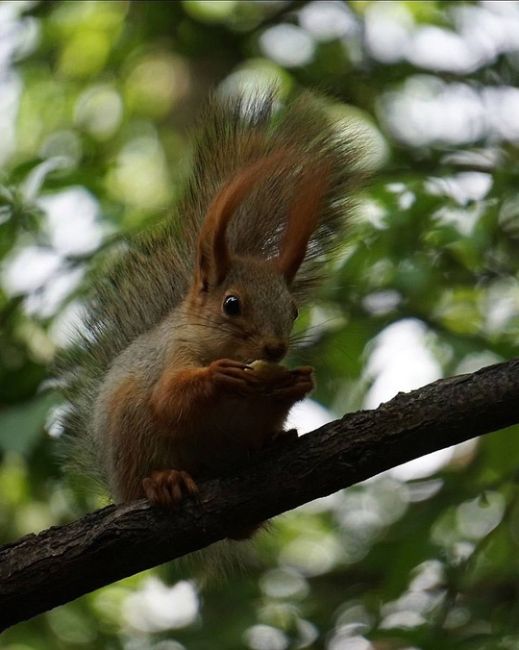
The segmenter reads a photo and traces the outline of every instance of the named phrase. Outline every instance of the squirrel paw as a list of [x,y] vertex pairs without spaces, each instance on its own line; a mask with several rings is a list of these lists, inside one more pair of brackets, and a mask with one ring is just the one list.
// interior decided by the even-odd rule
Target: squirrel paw
[[256,392],[261,383],[255,375],[250,370],[247,364],[229,359],[220,359],[211,363],[208,368],[211,380],[214,385],[227,391],[236,393],[240,395],[249,395]]
[[314,381],[312,376],[313,368],[306,366],[289,371],[290,378],[289,381],[274,387],[271,392],[273,399],[285,400],[295,402],[303,399],[308,393],[312,391],[315,386]]
[[155,505],[176,510],[185,495],[196,496],[198,493],[198,486],[192,478],[186,471],[171,469],[169,470],[161,470],[152,472],[151,475],[143,480],[142,485],[146,496],[150,502]]

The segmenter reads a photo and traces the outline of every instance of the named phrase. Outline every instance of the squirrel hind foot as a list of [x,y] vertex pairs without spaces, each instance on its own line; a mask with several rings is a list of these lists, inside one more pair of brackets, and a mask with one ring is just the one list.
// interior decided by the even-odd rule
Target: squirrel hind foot
[[145,495],[151,504],[173,510],[177,509],[185,496],[197,497],[199,490],[197,485],[189,473],[181,470],[170,469],[168,470],[160,470],[152,472],[151,475],[143,480],[142,484]]

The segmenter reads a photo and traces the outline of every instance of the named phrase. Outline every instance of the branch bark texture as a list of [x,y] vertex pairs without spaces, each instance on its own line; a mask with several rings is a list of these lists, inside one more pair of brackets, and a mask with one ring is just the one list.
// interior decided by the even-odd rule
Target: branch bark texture
[[397,396],[377,409],[349,414],[298,439],[265,453],[252,465],[234,475],[202,484],[199,503],[187,499],[177,513],[172,514],[150,507],[144,500],[121,506],[111,506],[92,513],[75,522],[28,536],[0,548],[0,630],[117,580],[197,550],[225,537],[230,530],[265,520],[312,500],[329,494],[422,455],[519,422],[519,358],[469,374],[438,381],[418,390]]

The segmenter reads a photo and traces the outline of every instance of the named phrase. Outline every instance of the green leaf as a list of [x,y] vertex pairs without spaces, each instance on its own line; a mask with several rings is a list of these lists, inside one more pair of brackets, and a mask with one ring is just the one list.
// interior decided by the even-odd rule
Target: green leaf
[[44,394],[19,405],[9,407],[0,411],[0,448],[4,451],[12,450],[27,455],[42,435],[44,423],[51,407],[58,403],[58,398],[53,394]]

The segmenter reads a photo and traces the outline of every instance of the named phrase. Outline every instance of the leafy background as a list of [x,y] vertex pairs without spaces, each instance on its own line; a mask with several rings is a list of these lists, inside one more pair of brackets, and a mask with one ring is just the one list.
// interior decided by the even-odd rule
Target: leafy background
[[[519,118],[519,6],[518,2],[365,1],[331,2],[195,1],[179,2],[0,2],[0,541],[73,520],[101,502],[72,490],[56,459],[54,414],[61,402],[48,383],[49,363],[81,317],[81,301],[98,252],[114,240],[166,215],[190,162],[189,128],[209,90],[225,93],[277,83],[282,101],[304,86],[327,93],[330,112],[354,128],[366,146],[365,161],[375,173],[359,197],[358,213],[339,263],[313,306],[301,316],[299,328],[309,328],[309,344],[293,353],[291,361],[314,364],[320,388],[296,418],[303,429],[351,409],[374,406],[396,393],[454,373],[465,372],[515,355],[519,331],[518,250]],[[129,578],[11,629],[0,639],[0,647],[13,650],[83,648],[178,650],[215,648],[364,650],[519,649],[519,507],[517,495],[518,430],[513,428],[415,462],[278,518],[270,533],[261,536],[244,572],[204,585],[188,570],[172,565]]]

